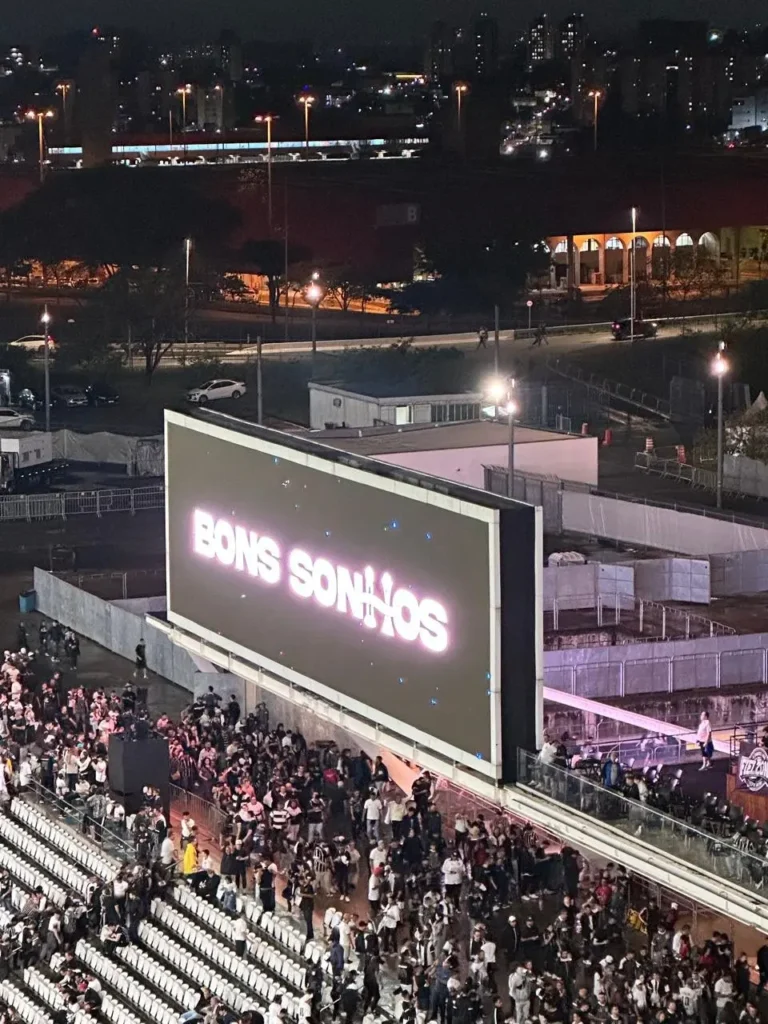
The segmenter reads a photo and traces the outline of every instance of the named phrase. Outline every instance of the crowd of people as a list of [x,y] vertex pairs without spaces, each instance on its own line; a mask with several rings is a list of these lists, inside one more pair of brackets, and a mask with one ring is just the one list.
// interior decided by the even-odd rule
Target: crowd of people
[[[60,662],[43,669],[45,660],[24,644],[0,666],[0,741],[4,748],[3,791],[22,789],[34,778],[69,804],[86,832],[99,841],[105,822],[127,831],[134,851],[129,863],[106,885],[95,880],[84,900],[71,899],[64,910],[48,905],[41,890],[30,894],[21,910],[10,905],[10,878],[0,874],[2,969],[9,971],[44,959],[56,973],[70,1003],[98,1017],[100,986],[72,953],[78,936],[90,932],[108,953],[125,942],[139,942],[139,925],[154,898],[174,884],[186,884],[231,915],[233,956],[247,956],[254,937],[243,914],[243,900],[255,899],[264,910],[290,912],[304,922],[307,939],[325,939],[329,974],[308,965],[306,987],[299,1004],[302,1019],[373,1023],[390,1015],[405,1022],[555,1024],[684,1024],[730,1024],[762,1019],[759,998],[768,979],[768,943],[758,953],[759,986],[753,984],[750,965],[722,932],[697,945],[677,904],[630,897],[630,880],[620,864],[597,869],[571,848],[548,841],[530,826],[491,810],[444,815],[437,781],[426,772],[416,775],[407,794],[392,782],[384,759],[323,742],[310,743],[297,731],[271,724],[265,705],[244,716],[236,698],[222,700],[211,688],[175,721],[164,714],[150,726],[169,743],[171,782],[219,807],[220,834],[210,837],[185,811],[172,827],[157,789],[147,789],[142,809],[126,818],[108,793],[107,740],[111,731],[134,730],[145,714],[130,682],[118,694],[84,690],[76,680],[76,661],[66,670],[73,685],[66,685]],[[204,990],[195,1009],[206,1024],[235,1024],[237,1018]],[[45,654],[51,659],[64,657],[66,633],[51,647],[47,628]],[[279,1024],[285,1012],[270,1006],[267,1024]],[[240,1024],[263,1024],[254,1010]]]

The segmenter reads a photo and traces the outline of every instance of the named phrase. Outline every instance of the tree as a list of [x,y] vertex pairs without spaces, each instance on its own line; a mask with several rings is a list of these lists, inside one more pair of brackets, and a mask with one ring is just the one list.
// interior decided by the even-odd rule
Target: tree
[[365,305],[374,295],[376,288],[375,282],[371,280],[370,276],[363,273],[350,264],[341,264],[328,267],[323,272],[323,280],[327,285],[329,293],[336,301],[343,312],[347,312],[352,301],[358,299],[361,303],[361,310],[365,312]]
[[[465,313],[487,312],[492,306],[513,303],[530,277],[539,276],[548,270],[551,258],[548,249],[540,242],[504,234],[483,234],[458,230],[454,235],[449,231],[428,239],[424,249],[422,270],[433,280],[419,282],[418,299],[425,313],[430,305],[446,312]],[[407,290],[402,299],[413,301],[414,293]]]
[[104,316],[106,337],[115,337],[122,327],[128,326],[132,351],[138,351],[143,355],[146,379],[149,381],[165,355],[182,334],[185,310],[185,278],[178,268],[168,269],[153,267],[126,267],[116,272],[101,288],[99,295]]
[[[274,239],[264,239],[260,240],[248,240],[241,246],[238,256],[238,270],[260,274],[266,278],[269,297],[270,312],[273,322],[276,320],[280,297],[281,287],[286,281],[285,275],[286,263],[285,242]],[[289,244],[287,256],[288,270],[294,264],[308,260],[311,254],[306,247]]]
[[182,253],[185,239],[192,237],[196,251],[222,255],[225,241],[238,222],[238,214],[230,205],[192,187],[190,178],[178,177],[159,169],[144,168],[140,173],[126,168],[107,167],[81,171],[73,175],[51,175],[42,188],[31,194],[20,204],[6,211],[0,219],[0,237],[15,239],[16,258],[36,259],[47,265],[73,260],[92,267],[101,267],[108,276],[126,266],[159,267],[173,251]]

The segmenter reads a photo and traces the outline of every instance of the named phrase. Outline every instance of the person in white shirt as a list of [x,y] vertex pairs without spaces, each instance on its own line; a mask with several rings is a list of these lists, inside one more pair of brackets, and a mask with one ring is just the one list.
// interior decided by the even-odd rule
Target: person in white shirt
[[196,835],[196,823],[189,813],[185,811],[182,814],[180,823],[181,835],[181,845],[183,851],[189,842]]
[[446,899],[450,900],[454,905],[458,905],[463,881],[465,874],[465,868],[463,863],[456,852],[452,852],[442,865],[442,873]]
[[369,857],[370,867],[372,871],[377,867],[384,867],[388,859],[388,852],[386,848],[384,840],[379,840],[376,846],[371,851]]
[[699,770],[701,771],[708,770],[711,766],[711,759],[714,751],[712,739],[712,731],[708,711],[702,711],[697,731],[697,741],[701,750],[702,756],[702,764]]
[[162,866],[170,870],[175,864],[177,860],[177,856],[173,840],[171,834],[172,831],[169,827],[168,832],[161,845],[160,850],[160,858]]
[[381,879],[378,868],[370,872],[368,887],[368,898],[370,909],[370,915],[371,921],[375,920],[378,914],[381,896]]
[[402,830],[402,822],[405,815],[406,807],[402,794],[398,793],[388,800],[386,812],[386,822],[390,825],[392,832],[392,838],[396,841],[400,839]]
[[381,821],[383,809],[382,801],[374,791],[364,803],[364,810],[366,821],[366,828],[369,840],[378,840],[381,836]]
[[241,957],[245,955],[246,943],[248,936],[248,927],[245,919],[242,915],[235,919],[232,928],[232,937],[234,944],[236,954]]

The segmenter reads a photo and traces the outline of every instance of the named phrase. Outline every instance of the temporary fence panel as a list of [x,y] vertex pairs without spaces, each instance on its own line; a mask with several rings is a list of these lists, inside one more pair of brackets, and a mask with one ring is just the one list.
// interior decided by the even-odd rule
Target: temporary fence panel
[[121,488],[22,495],[7,495],[0,497],[0,521],[34,521],[67,518],[80,515],[93,515],[100,516],[113,512],[127,512],[133,514],[139,511],[165,508],[164,488],[161,484],[142,488]]

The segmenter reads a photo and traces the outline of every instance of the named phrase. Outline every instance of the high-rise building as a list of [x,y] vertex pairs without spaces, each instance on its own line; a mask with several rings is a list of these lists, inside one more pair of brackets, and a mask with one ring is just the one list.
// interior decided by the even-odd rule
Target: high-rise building
[[435,21],[431,28],[428,43],[425,65],[425,73],[432,82],[437,82],[453,74],[453,31],[444,21]]
[[494,76],[498,68],[498,22],[483,11],[476,19],[473,25],[474,49],[474,73],[479,78],[488,78]]
[[83,150],[83,164],[87,167],[109,162],[111,154],[111,138],[114,121],[116,85],[109,46],[103,45],[95,37],[83,50],[77,72],[77,119]]
[[564,61],[569,61],[580,56],[584,50],[585,38],[585,22],[583,14],[573,13],[561,21],[558,29],[557,50],[557,57]]
[[230,82],[237,83],[243,80],[243,53],[241,39],[234,33],[226,29],[221,34],[219,41],[219,56],[218,63],[223,73]]
[[554,59],[554,34],[552,22],[546,14],[543,14],[532,22],[529,28],[528,39],[529,63],[535,65]]

